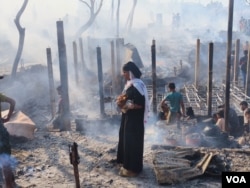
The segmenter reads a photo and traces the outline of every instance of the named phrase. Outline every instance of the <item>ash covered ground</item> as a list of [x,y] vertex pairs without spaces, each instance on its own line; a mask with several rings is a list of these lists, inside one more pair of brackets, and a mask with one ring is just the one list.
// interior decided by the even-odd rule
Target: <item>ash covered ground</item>
[[[76,142],[78,145],[78,149],[80,160],[79,166],[78,164],[81,187],[144,187],[163,187],[157,182],[153,167],[153,155],[154,151],[150,148],[155,144],[164,144],[165,133],[159,127],[155,126],[156,121],[152,118],[145,127],[144,166],[143,172],[137,178],[125,178],[118,175],[120,167],[110,161],[116,158],[116,152],[118,140],[119,123],[119,119],[112,122],[100,120],[98,116],[98,99],[94,105],[93,102],[85,103],[85,107],[80,106],[84,104],[72,103],[72,131],[60,132],[48,132],[46,126],[51,118],[47,84],[42,85],[42,76],[39,77],[40,74],[36,74],[36,81],[32,82],[27,81],[34,75],[25,74],[25,76],[20,77],[19,81],[12,83],[7,76],[1,86],[6,93],[17,100],[16,110],[20,110],[32,119],[36,125],[35,138],[32,140],[26,140],[12,137],[11,142],[12,152],[12,156],[16,158],[17,162],[15,169],[15,180],[18,186],[23,187],[75,187],[74,171],[69,158],[69,146]],[[221,187],[220,178],[206,177],[197,178],[179,184],[164,186],[169,187]],[[84,124],[84,130],[81,132],[76,131],[74,121],[78,117],[82,115],[88,115],[89,123]],[[91,105],[86,112],[86,105]]]

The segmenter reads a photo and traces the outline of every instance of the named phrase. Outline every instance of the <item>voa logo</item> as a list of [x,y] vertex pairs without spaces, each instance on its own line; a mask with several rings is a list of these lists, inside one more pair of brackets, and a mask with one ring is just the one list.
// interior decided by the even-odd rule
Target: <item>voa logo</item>
[[227,183],[247,183],[245,177],[243,176],[226,176]]

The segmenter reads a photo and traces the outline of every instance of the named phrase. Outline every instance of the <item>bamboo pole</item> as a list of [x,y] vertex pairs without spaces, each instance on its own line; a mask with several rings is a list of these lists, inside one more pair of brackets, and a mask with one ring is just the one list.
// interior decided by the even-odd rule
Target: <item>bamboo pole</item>
[[51,107],[51,112],[52,118],[55,116],[56,112],[56,107],[55,100],[56,102],[54,82],[53,73],[52,63],[51,48],[48,48],[46,49],[47,59],[48,72],[49,84],[50,97]]
[[79,72],[78,67],[78,63],[77,50],[77,46],[75,40],[73,43],[73,51],[74,63],[75,75],[75,79],[76,85],[79,85],[79,79],[78,70]]
[[104,110],[104,99],[103,84],[103,79],[102,64],[101,49],[102,48],[98,47],[96,48],[97,52],[97,57],[98,73],[99,88],[100,102],[100,112],[102,117],[106,116],[105,115]]
[[200,61],[200,39],[197,39],[196,46],[196,54],[195,69],[195,87],[198,88],[199,84],[199,75]]
[[115,54],[114,45],[114,41],[112,40],[110,44],[111,44],[111,62],[112,78],[112,87],[111,85],[112,92],[113,92],[117,91],[116,87],[117,88],[115,84],[117,83],[115,81],[116,77],[116,73],[115,69],[116,71],[115,62]]
[[240,44],[240,39],[237,39],[236,42],[235,49],[234,64],[234,83],[237,87],[238,85],[239,69],[239,60]]
[[245,94],[248,96],[250,96],[250,46],[248,46],[248,55],[247,66],[247,70],[246,81]]
[[68,85],[68,75],[67,64],[66,47],[64,37],[64,32],[63,21],[58,21],[56,22],[57,26],[57,31],[58,45],[59,63],[60,73],[60,77],[62,89],[62,100],[63,112],[62,116],[63,120],[63,124],[61,128],[62,131],[67,131],[71,130],[70,121],[70,109],[69,104]]
[[152,85],[153,89],[152,93],[153,105],[153,112],[156,116],[157,111],[157,107],[156,92],[156,53],[155,40],[153,40],[152,43],[151,48],[152,64]]
[[208,79],[208,89],[207,100],[208,112],[208,116],[211,117],[212,115],[212,88],[213,72],[213,43],[211,43],[213,42],[209,43],[209,51],[208,58],[209,56],[208,62],[209,62]]
[[226,78],[226,82],[225,99],[225,109],[224,113],[225,123],[226,130],[228,130],[228,120],[229,112],[230,94],[230,74],[231,60],[231,56],[232,40],[232,36],[233,20],[233,16],[234,0],[230,0],[229,3],[229,10],[228,23],[227,40],[227,61]]

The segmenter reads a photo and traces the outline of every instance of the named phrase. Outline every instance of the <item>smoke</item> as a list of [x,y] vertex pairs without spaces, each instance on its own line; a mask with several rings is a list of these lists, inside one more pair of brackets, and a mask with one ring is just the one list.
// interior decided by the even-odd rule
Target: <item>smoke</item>
[[[77,115],[85,114],[89,117],[96,117],[99,113],[99,105],[96,52],[96,47],[100,45],[102,52],[102,56],[103,70],[105,75],[111,68],[110,45],[110,39],[117,38],[116,25],[116,20],[111,18],[111,1],[104,1],[103,8],[93,24],[86,32],[82,34],[83,42],[84,59],[86,64],[86,71],[79,69],[80,85],[76,85],[73,55],[72,42],[76,40],[78,47],[78,62],[81,63],[78,39],[75,38],[75,34],[80,27],[85,24],[89,16],[89,10],[84,4],[77,0],[66,0],[62,1],[56,0],[51,1],[43,0],[30,0],[21,18],[20,23],[26,29],[25,42],[22,57],[24,68],[32,64],[41,64],[46,66],[47,62],[46,57],[46,48],[50,47],[52,51],[53,71],[56,86],[60,84],[58,52],[56,30],[56,21],[63,20],[64,24],[64,33],[67,52],[67,58],[69,78],[69,91],[71,107],[72,111]],[[200,38],[202,45],[203,43],[201,58],[204,65],[202,75],[206,75],[207,57],[207,49],[209,41],[226,43],[226,32],[219,32],[227,30],[227,18],[228,14],[227,5],[228,1],[217,1],[224,4],[209,3],[201,0],[202,4],[193,1],[157,0],[159,1],[149,0],[139,1],[135,9],[134,20],[132,29],[129,34],[126,29],[126,22],[132,5],[132,1],[121,1],[119,37],[124,38],[124,44],[131,43],[137,48],[144,65],[150,67],[151,63],[151,54],[150,47],[154,38],[156,42],[156,49],[157,71],[160,67],[166,76],[173,74],[173,66],[179,66],[180,59],[193,76],[196,43],[196,39]],[[1,7],[5,7],[1,10],[0,20],[2,24],[0,32],[1,41],[4,41],[4,45],[0,45],[0,53],[5,55],[0,57],[0,65],[4,63],[4,67],[11,67],[17,50],[18,40],[18,31],[13,21],[23,1],[15,0],[6,1],[0,0]],[[29,76],[23,83],[19,82],[14,85],[11,89],[5,89],[9,95],[16,99],[20,108],[27,100],[27,92],[30,95],[36,95],[38,99],[49,101],[48,84],[48,80],[46,70],[38,80],[35,76]],[[216,50],[214,61],[215,66],[225,67],[224,61],[226,60],[226,50],[223,46]],[[173,14],[180,13],[180,20],[179,27],[174,27]],[[238,30],[238,17],[236,16],[234,20],[234,31]],[[89,44],[88,37],[96,39],[96,43]],[[235,11],[235,15],[239,12],[240,8],[238,1]],[[219,80],[223,74],[216,74]],[[10,69],[4,73],[6,74],[10,73]],[[33,84],[27,82],[36,80]],[[34,93],[31,87],[36,88]],[[221,70],[216,67],[216,70]]]

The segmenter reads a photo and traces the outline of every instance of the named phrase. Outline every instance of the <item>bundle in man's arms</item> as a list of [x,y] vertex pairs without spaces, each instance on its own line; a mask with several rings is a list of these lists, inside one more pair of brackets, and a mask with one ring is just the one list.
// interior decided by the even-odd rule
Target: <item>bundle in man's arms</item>
[[135,108],[134,107],[134,105],[132,100],[128,100],[128,96],[125,94],[121,94],[123,95],[120,95],[117,97],[116,102],[118,106],[124,114],[125,113],[127,112],[127,110]]

